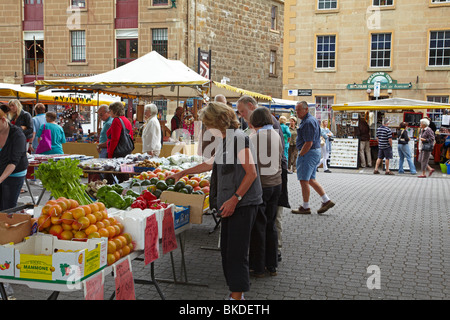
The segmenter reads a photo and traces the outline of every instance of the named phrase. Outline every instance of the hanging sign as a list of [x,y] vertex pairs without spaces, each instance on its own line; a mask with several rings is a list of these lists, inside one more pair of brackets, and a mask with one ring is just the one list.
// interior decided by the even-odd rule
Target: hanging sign
[[146,218],[145,237],[145,249],[144,247],[145,266],[159,258],[159,240],[158,225],[155,214],[154,214]]
[[166,208],[164,211],[163,221],[162,228],[162,240],[163,254],[169,253],[170,252],[177,248],[176,235],[175,237],[174,221],[171,208]]
[[135,295],[134,281],[133,276],[131,270],[131,264],[130,257],[129,256],[120,263],[114,265],[114,272],[116,292],[116,300],[136,300]]
[[391,77],[388,73],[384,72],[374,72],[367,80],[363,80],[362,84],[353,83],[347,85],[347,89],[352,90],[361,90],[374,89],[376,81],[380,83],[380,90],[391,89],[412,89],[412,83],[399,83]]
[[104,275],[103,270],[96,275],[90,278],[84,282],[84,292],[85,300],[104,300]]

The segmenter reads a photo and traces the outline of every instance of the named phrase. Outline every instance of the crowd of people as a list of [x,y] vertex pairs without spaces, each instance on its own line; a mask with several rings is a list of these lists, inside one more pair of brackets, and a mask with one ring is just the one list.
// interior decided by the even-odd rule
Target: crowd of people
[[[250,276],[261,277],[267,275],[276,276],[279,261],[281,257],[282,237],[281,211],[285,208],[290,208],[287,189],[288,161],[291,133],[288,126],[284,129],[278,120],[264,107],[259,107],[253,97],[243,96],[237,102],[237,112],[249,124],[246,130],[240,130],[240,124],[235,111],[224,102],[211,102],[201,110],[200,117],[207,133],[203,135],[208,147],[202,149],[205,162],[170,176],[176,180],[183,176],[212,170],[210,197],[210,209],[217,210],[221,220],[221,248],[223,272],[230,291],[229,300],[244,300],[244,293],[250,289]],[[299,208],[290,211],[295,214],[311,214],[311,209],[309,205],[310,186],[316,191],[323,201],[318,213],[323,214],[334,206],[323,188],[316,179],[315,174],[321,158],[320,142],[321,130],[318,122],[308,111],[308,104],[300,101],[296,107],[296,114],[302,121],[296,132],[295,146],[298,151],[295,168],[302,191],[303,202]]]

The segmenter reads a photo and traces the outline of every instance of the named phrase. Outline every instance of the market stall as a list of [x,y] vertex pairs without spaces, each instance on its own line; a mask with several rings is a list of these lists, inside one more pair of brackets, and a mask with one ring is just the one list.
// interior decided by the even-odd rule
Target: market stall
[[[209,192],[209,179],[207,175],[186,176],[176,183],[168,177],[173,173],[196,164],[202,158],[179,154],[154,161],[139,154],[129,156],[125,159],[109,159],[109,161],[121,161],[119,172],[125,167],[138,168],[140,173],[130,172],[132,178],[120,184],[109,185],[104,180],[94,184],[82,185],[80,177],[85,167],[116,171],[117,167],[107,167],[94,158],[81,160],[69,156],[44,159],[37,165],[36,177],[53,197],[43,205],[35,206],[31,205],[29,210],[11,216],[21,221],[10,220],[7,213],[0,214],[0,261],[5,260],[7,267],[0,268],[0,292],[6,297],[2,283],[24,284],[31,288],[53,291],[51,298],[56,299],[59,292],[85,289],[86,300],[90,297],[91,282],[97,281],[113,271],[115,275],[123,268],[128,269],[132,260],[144,256],[145,265],[151,264],[150,279],[134,279],[129,269],[127,288],[136,283],[154,285],[163,300],[164,295],[158,286],[158,281],[170,281],[176,284],[203,285],[189,282],[184,257],[184,243],[181,235],[195,223],[201,223]],[[154,264],[160,255],[158,247],[162,246],[162,254],[170,253],[179,247],[181,251],[181,265],[184,282],[177,279],[172,255],[173,280],[157,280],[154,274]],[[128,299],[134,297],[134,290],[128,290],[130,295],[124,295],[117,287],[125,283],[119,279],[115,293],[116,299]]]
[[[430,109],[450,110],[450,105],[432,102],[398,98],[386,99],[338,104],[332,105],[333,113],[331,128],[336,137],[332,143],[332,148],[330,160],[330,166],[357,168],[359,159],[359,141],[355,134],[355,129],[358,125],[361,118],[365,118],[369,125],[371,138],[370,143],[374,160],[376,157],[378,145],[376,138],[376,131],[378,127],[384,119],[388,120],[388,125],[393,132],[394,140],[393,146],[394,156],[391,167],[394,170],[398,169],[398,157],[396,145],[397,130],[402,122],[408,122],[408,133],[411,138],[410,147],[413,155],[417,151],[418,145],[415,141],[418,136],[420,119],[427,115]],[[404,169],[409,170],[408,165],[405,160]],[[437,130],[437,140],[439,140],[441,134]],[[437,143],[435,148],[439,148],[441,144]],[[444,125],[442,130],[445,131]]]

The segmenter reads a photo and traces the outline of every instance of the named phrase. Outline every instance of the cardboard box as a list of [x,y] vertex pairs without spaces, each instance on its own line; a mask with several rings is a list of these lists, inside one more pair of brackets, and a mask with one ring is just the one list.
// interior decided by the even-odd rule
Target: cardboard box
[[14,250],[12,246],[12,244],[7,244],[9,245],[0,246],[0,277],[4,277],[13,278],[14,276]]
[[172,203],[178,206],[190,206],[190,220],[189,220],[191,224],[202,224],[204,202],[206,195],[196,194],[186,194],[177,192],[169,191],[165,191],[161,194],[160,198],[162,202]]
[[90,239],[85,242],[75,241],[60,240],[51,235],[43,234],[38,234],[27,238],[24,242],[17,244],[12,247],[14,251],[14,275],[16,278],[48,281],[56,281],[64,283],[73,283],[82,280],[91,274],[105,267],[107,263],[107,238],[94,239]]
[[14,214],[0,213],[0,245],[11,243],[17,243],[22,242],[24,238],[30,236],[32,228],[31,216],[27,214]]

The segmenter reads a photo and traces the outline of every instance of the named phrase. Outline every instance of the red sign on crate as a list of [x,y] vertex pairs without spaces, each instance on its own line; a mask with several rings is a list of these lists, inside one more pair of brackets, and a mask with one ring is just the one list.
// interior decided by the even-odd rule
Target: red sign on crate
[[104,300],[104,280],[103,270],[96,275],[86,280],[84,286],[85,300]]
[[163,254],[165,254],[177,248],[177,243],[175,233],[174,225],[174,221],[172,213],[172,209],[169,207],[164,210],[164,214],[162,228],[162,238]]
[[159,255],[159,240],[158,225],[155,214],[154,214],[146,218],[145,237],[145,249],[144,247],[145,265],[146,265],[158,259]]
[[118,264],[114,265],[114,269],[116,292],[116,300],[136,300],[135,295],[134,281],[133,276],[131,270],[131,263],[129,255],[124,261]]

